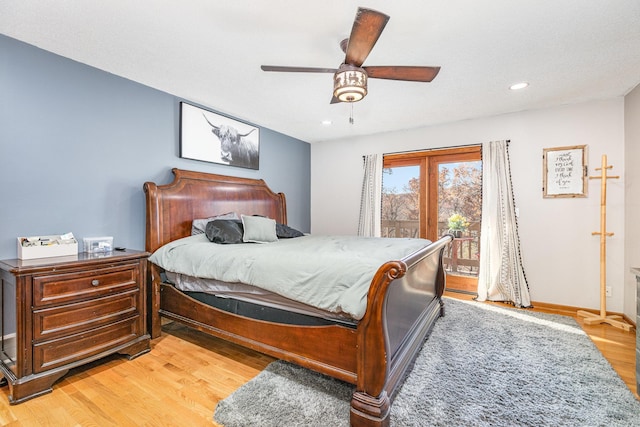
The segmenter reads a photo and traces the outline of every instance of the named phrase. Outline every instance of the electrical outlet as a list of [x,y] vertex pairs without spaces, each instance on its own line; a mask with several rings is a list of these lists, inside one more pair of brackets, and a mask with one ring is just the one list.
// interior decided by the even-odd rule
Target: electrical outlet
[[606,286],[605,289],[606,297],[611,297],[612,295],[612,290],[610,286]]

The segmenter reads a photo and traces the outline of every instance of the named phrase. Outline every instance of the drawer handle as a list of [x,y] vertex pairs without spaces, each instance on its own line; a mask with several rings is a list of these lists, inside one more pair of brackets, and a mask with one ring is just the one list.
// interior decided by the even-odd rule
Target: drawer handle
[[100,284],[99,280],[95,279],[93,280],[92,280],[91,284],[94,286],[98,286]]

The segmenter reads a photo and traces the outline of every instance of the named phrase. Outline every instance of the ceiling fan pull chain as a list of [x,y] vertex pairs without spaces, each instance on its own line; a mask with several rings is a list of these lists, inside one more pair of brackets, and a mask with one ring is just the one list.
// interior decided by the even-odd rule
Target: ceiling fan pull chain
[[352,125],[354,124],[353,111],[353,107],[354,103],[350,103],[351,109],[351,111],[349,119],[349,123]]

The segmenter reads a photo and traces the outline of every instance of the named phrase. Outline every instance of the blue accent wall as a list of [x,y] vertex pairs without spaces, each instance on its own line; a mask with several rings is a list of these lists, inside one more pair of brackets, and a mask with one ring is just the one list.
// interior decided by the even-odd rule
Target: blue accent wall
[[[81,244],[83,237],[114,236],[114,245],[144,250],[145,216],[144,182],[168,183],[172,180],[171,167],[243,177],[264,179],[273,191],[286,193],[289,225],[305,232],[310,231],[310,144],[265,128],[260,128],[260,170],[251,170],[179,158],[179,98],[174,96],[51,53],[0,34],[0,259],[17,257],[16,237],[73,232]],[[224,105],[203,107],[224,114]]]

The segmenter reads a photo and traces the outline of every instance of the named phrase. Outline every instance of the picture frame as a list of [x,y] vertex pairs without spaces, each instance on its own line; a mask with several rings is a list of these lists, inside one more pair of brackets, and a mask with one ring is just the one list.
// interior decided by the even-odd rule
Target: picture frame
[[572,198],[587,197],[588,183],[587,149],[587,145],[564,146],[563,147],[547,148],[543,149],[543,198]]
[[180,102],[180,157],[190,159],[257,170],[259,169],[260,141],[260,128],[251,125],[213,112],[185,102]]

